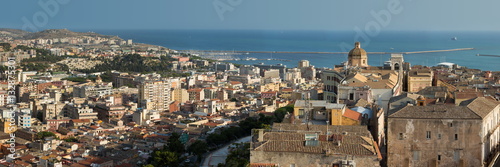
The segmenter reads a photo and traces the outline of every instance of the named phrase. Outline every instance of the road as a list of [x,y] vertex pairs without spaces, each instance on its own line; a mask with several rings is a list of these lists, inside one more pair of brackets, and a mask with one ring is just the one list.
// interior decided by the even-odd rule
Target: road
[[217,164],[221,163],[225,163],[225,160],[229,153],[229,152],[228,148],[234,143],[240,143],[249,142],[251,138],[251,136],[247,136],[231,143],[211,153],[206,157],[204,158],[203,162],[200,167],[204,167],[217,166]]

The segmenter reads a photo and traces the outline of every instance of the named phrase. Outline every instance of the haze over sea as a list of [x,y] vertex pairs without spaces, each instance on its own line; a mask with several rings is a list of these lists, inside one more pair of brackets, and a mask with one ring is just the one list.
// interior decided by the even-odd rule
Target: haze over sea
[[[450,62],[470,68],[485,70],[500,71],[500,57],[475,56],[479,54],[500,55],[500,32],[483,32],[411,31],[400,31],[382,32],[373,37],[369,37],[369,42],[362,38],[354,39],[356,35],[353,31],[286,31],[256,30],[90,30],[99,33],[109,35],[117,35],[124,39],[131,39],[135,42],[158,45],[177,50],[224,50],[247,51],[281,51],[304,52],[342,52],[340,44],[344,42],[349,45],[349,49],[353,48],[356,40],[361,42],[361,47],[368,52],[403,52],[437,50],[461,48],[475,48],[474,50],[413,54],[404,55],[404,60],[414,65],[434,66],[441,62]],[[317,67],[331,67],[347,60],[347,54],[329,54],[275,53],[250,53],[236,56],[240,58],[252,57],[260,59],[286,59],[291,61],[260,60],[256,61],[228,61],[240,64],[255,64],[261,62],[267,64],[285,64],[288,68],[296,67],[299,60],[309,60],[311,64]],[[390,54],[368,54],[369,65],[379,66],[389,59]],[[455,36],[459,40],[450,40]],[[89,30],[77,30],[83,32]]]

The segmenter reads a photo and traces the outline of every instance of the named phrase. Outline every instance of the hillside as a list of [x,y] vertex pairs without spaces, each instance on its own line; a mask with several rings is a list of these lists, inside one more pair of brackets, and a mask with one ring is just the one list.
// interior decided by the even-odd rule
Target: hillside
[[12,37],[18,39],[18,38],[22,38],[29,33],[31,33],[26,31],[15,29],[0,28],[0,36],[7,36]]
[[65,29],[50,29],[37,32],[29,32],[21,30],[13,29],[7,29],[1,28],[0,31],[0,36],[8,36],[12,37],[16,39],[40,39],[38,38],[47,39],[61,38],[74,37],[84,37],[82,36],[96,37],[107,38],[120,39],[119,37],[115,36],[105,35],[99,34],[92,32],[75,32]]

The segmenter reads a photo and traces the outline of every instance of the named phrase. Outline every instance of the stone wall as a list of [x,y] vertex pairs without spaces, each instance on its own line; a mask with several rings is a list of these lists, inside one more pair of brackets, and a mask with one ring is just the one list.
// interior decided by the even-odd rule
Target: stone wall
[[482,123],[481,119],[416,119],[388,118],[388,132],[387,136],[388,142],[388,167],[423,166],[482,166],[481,152],[482,148],[481,131]]
[[380,167],[379,161],[380,162],[376,155],[370,156],[363,156],[341,155],[334,155],[328,156],[324,154],[310,154],[304,153],[282,152],[273,152],[255,151],[251,151],[250,163],[274,163],[279,164],[279,166],[287,167],[293,164],[297,167],[330,167],[334,164],[341,164],[341,160],[352,160],[356,163],[356,167]]

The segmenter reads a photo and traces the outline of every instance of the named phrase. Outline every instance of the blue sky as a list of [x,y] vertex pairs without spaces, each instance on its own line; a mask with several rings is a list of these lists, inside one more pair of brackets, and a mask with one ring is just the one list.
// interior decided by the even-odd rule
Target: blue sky
[[[37,30],[57,28],[80,29],[197,29],[248,29],[281,30],[352,30],[356,27],[362,29],[378,27],[382,30],[440,30],[444,31],[481,30],[500,30],[500,10],[496,9],[500,6],[500,1],[490,0],[341,0],[147,0],[143,1],[135,0],[7,0],[0,7],[0,13],[3,17],[0,21],[0,27],[21,29],[27,22],[34,24],[38,18]],[[46,11],[40,2],[45,3],[57,2],[59,9],[52,13]],[[386,13],[390,13],[390,20],[383,16],[381,21],[376,19],[372,13]],[[389,9],[391,5],[398,11],[392,13]],[[49,10],[55,10],[54,6],[49,6]]]

